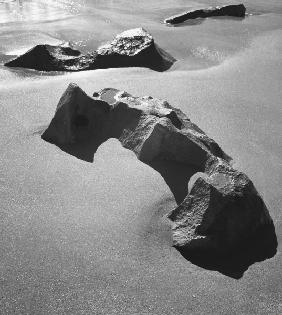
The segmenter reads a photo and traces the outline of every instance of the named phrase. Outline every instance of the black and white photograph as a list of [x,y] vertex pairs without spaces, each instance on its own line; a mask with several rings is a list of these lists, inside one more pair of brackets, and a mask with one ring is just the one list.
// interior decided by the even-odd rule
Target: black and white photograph
[[282,0],[0,0],[0,315],[278,315],[282,314],[282,52]]

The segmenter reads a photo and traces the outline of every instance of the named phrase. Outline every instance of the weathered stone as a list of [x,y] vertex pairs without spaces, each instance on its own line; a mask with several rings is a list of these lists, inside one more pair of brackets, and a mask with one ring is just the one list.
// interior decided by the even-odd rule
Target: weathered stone
[[[164,159],[185,163],[189,162],[191,165],[195,165],[204,170],[208,157],[214,155],[229,160],[229,157],[220,149],[218,145],[201,130],[188,119],[181,111],[170,106],[167,102],[149,97],[134,97],[125,92],[114,90],[116,89],[105,89],[98,93],[96,97],[90,97],[77,86],[71,83],[68,88],[61,98],[59,102],[55,116],[43,136],[48,141],[59,144],[67,144],[74,143],[82,140],[82,130],[84,135],[111,138],[118,138],[123,146],[135,152],[138,158],[144,161],[149,161],[157,157]],[[84,125],[76,122],[84,120]]]
[[119,139],[123,146],[134,151],[139,158],[144,161],[149,161],[157,157],[168,160],[184,163],[195,165],[204,171],[206,160],[211,154],[220,157],[229,161],[230,159],[213,140],[206,135],[202,130],[190,121],[182,111],[171,106],[168,102],[150,97],[135,97],[123,91],[118,91],[114,89],[106,89],[99,92],[96,98],[109,102],[113,106],[110,125],[112,132],[111,136]]
[[182,13],[168,18],[163,21],[167,24],[177,24],[185,22],[186,20],[200,18],[215,17],[219,16],[244,17],[245,17],[246,8],[243,4],[239,4],[237,5],[231,5],[212,7],[205,9],[194,10]]
[[[95,143],[92,155],[100,144],[110,138],[117,138],[124,147],[133,151],[140,160],[150,165],[154,161],[170,161],[184,165],[191,165],[199,175],[195,182],[191,180],[189,193],[176,209],[172,210],[168,216],[173,224],[173,238],[174,246],[187,252],[203,252],[225,254],[243,245],[253,247],[253,243],[247,241],[257,239],[263,230],[270,243],[266,245],[272,250],[265,257],[269,257],[276,252],[277,242],[273,222],[265,205],[250,179],[243,173],[232,168],[230,164],[230,157],[223,152],[221,148],[198,127],[190,121],[182,111],[173,107],[164,101],[150,97],[135,97],[125,92],[109,88],[94,93],[92,98],[74,84],[70,84],[68,88],[59,101],[55,115],[50,124],[42,136],[44,140],[54,143],[60,146],[85,143],[91,148],[91,143]],[[258,247],[258,251],[264,252],[264,249]],[[263,257],[263,253],[259,253],[259,257]]]
[[72,49],[71,47],[45,45],[38,45],[28,51],[22,55],[6,63],[5,62],[5,66],[14,67],[22,67],[31,69],[35,69],[45,71],[65,71],[65,64],[68,62],[73,62],[81,55],[80,51]]
[[125,67],[147,67],[157,71],[166,71],[176,60],[155,44],[152,36],[148,32],[141,28],[126,31],[116,36],[114,40],[110,43],[102,46],[92,53],[82,54],[80,52],[69,47],[45,45],[38,45],[33,48],[24,54],[6,63],[5,66],[14,67],[21,67],[45,71],[78,71],[98,69]]
[[173,240],[176,247],[183,247],[187,250],[207,249],[221,253],[231,251],[250,238],[254,236],[261,227],[274,225],[265,205],[250,179],[244,174],[234,169],[223,160],[215,158],[213,164],[208,166],[207,172],[198,178],[195,182],[190,192],[182,203],[167,216],[174,222],[173,229]]
[[105,126],[110,109],[110,105],[101,100],[95,100],[89,96],[75,84],[70,84],[69,86],[60,99],[56,109],[56,113],[49,126],[41,137],[47,141],[58,145],[71,144],[78,142],[85,141],[89,135],[99,138],[104,137],[105,130]]

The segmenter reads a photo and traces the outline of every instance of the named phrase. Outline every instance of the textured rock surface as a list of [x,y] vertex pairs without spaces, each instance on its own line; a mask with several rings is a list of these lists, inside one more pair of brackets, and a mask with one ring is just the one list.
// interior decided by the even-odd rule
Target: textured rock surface
[[56,114],[47,130],[45,132],[42,137],[48,141],[60,145],[77,143],[75,142],[85,141],[90,134],[97,138],[103,136],[106,123],[109,113],[110,105],[103,101],[95,100],[89,96],[77,86],[71,83],[68,88],[62,96],[57,106]]
[[[179,109],[175,109],[166,102],[149,97],[134,97],[125,92],[112,89],[106,89],[94,94],[97,96],[91,97],[87,96],[79,87],[74,84],[70,84],[68,88],[60,99],[55,116],[50,125],[43,135],[45,139],[58,144],[70,144],[83,139],[80,135],[82,131],[92,136],[108,138],[118,138],[123,146],[135,152],[135,153],[140,160],[149,161],[159,156],[163,159],[172,160],[184,163],[195,164],[204,171],[207,159],[211,156],[216,156],[228,160],[230,159],[213,140],[208,137],[205,133],[188,119]],[[78,125],[77,120],[86,122]],[[95,125],[95,133],[93,130]]]
[[272,251],[270,256],[275,253],[277,244],[273,222],[263,201],[249,178],[244,174],[236,170],[229,164],[230,159],[215,142],[187,118],[183,112],[171,106],[167,102],[150,97],[135,97],[125,92],[112,89],[106,89],[94,93],[93,97],[87,96],[76,84],[70,84],[60,100],[54,117],[49,126],[43,134],[42,138],[59,146],[94,141],[96,150],[101,143],[110,138],[117,138],[125,148],[132,150],[140,160],[148,164],[154,160],[174,161],[183,165],[191,165],[201,172],[184,200],[168,216],[173,223],[173,238],[174,246],[189,251],[209,251],[225,254],[245,243],[250,239],[255,239],[262,229],[270,227]]
[[190,250],[194,250],[206,248],[218,252],[228,252],[236,246],[252,237],[261,226],[268,226],[273,224],[267,209],[262,199],[257,192],[251,180],[244,174],[234,169],[221,159],[216,158],[211,162],[207,162],[207,172],[198,178],[195,182],[185,200],[175,209],[169,214],[169,218],[174,222],[173,230],[174,240],[174,245],[178,247],[185,247]]
[[245,17],[246,8],[243,4],[239,4],[237,5],[231,5],[212,7],[205,9],[195,10],[182,13],[168,18],[164,20],[165,23],[170,24],[176,24],[184,22],[189,19],[202,18],[221,16],[243,17]]
[[100,47],[94,52],[86,54],[82,54],[78,51],[68,47],[45,45],[38,45],[33,48],[24,54],[4,64],[10,67],[21,67],[45,71],[77,71],[98,69],[124,67],[147,67],[157,71],[166,71],[176,60],[156,45],[153,38],[148,32],[141,28],[137,28],[126,31],[116,36],[112,42]]
[[46,45],[38,45],[28,51],[24,54],[6,63],[5,65],[11,67],[22,67],[31,69],[35,69],[45,71],[64,71],[66,67],[66,64],[69,64],[73,62],[81,55],[80,51],[73,49],[69,47],[58,46]]

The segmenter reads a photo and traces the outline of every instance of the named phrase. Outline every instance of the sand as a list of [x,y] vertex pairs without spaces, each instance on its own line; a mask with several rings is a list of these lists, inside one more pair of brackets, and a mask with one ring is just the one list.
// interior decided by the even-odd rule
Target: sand
[[[179,60],[169,71],[161,73],[139,68],[98,70],[69,74],[46,74],[33,71],[0,69],[0,138],[1,242],[0,246],[1,314],[280,314],[282,310],[281,242],[282,230],[282,217],[280,211],[282,203],[281,141],[282,25],[281,15],[282,7],[279,1],[246,1],[247,9],[256,13],[242,21],[226,19],[209,19],[197,24],[174,28],[161,25],[162,18],[178,12],[187,1],[144,2],[98,1],[82,1],[79,13],[68,11],[68,17],[58,18],[65,7],[77,7],[70,1],[50,1],[51,13],[42,21],[46,13],[43,5],[30,23],[16,19],[2,24],[0,33],[2,60],[11,53],[46,39],[62,41],[70,40],[85,51],[109,39],[118,32],[131,27],[142,26],[152,33],[158,44]],[[279,245],[277,255],[271,259],[252,265],[239,280],[197,266],[184,259],[171,245],[170,226],[164,215],[176,205],[173,194],[159,173],[137,160],[133,153],[125,149],[115,140],[109,140],[100,147],[91,163],[80,160],[62,151],[57,147],[44,141],[40,137],[52,118],[59,98],[70,82],[75,82],[89,94],[107,86],[122,89],[136,95],[150,95],[168,100],[173,106],[180,108],[227,152],[234,158],[234,166],[243,171],[252,179],[267,205],[275,224]],[[7,16],[7,12],[0,3],[0,16]],[[201,4],[188,1],[192,8]],[[216,4],[229,2],[216,0]],[[15,39],[15,34],[23,34]]]

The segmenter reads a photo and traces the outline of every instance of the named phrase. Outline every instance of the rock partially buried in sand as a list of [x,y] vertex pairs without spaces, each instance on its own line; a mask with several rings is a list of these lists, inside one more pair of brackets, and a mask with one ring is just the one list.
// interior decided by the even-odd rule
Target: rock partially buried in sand
[[82,54],[77,50],[68,47],[45,45],[38,45],[33,48],[24,54],[6,63],[5,66],[12,67],[20,67],[44,71],[78,71],[98,69],[126,67],[146,67],[158,71],[164,71],[170,68],[175,61],[175,59],[155,44],[152,36],[148,32],[141,28],[136,28],[124,32],[116,36],[112,42],[100,47],[94,52],[86,54]]
[[21,67],[30,69],[34,69],[44,71],[64,71],[66,67],[66,64],[70,63],[77,59],[81,55],[80,51],[72,49],[71,47],[58,46],[54,46],[46,44],[42,44],[36,46],[28,51],[22,55],[6,63],[5,62],[5,66],[14,67]]
[[227,162],[217,158],[211,158],[206,164],[206,172],[198,177],[184,201],[167,216],[174,222],[173,229],[173,239],[175,247],[183,247],[187,250],[195,251],[204,249],[219,253],[227,253],[231,251],[254,236],[263,227],[273,226],[273,222],[263,201],[259,195],[250,179],[243,173],[233,169]]
[[50,124],[42,136],[44,140],[54,143],[61,147],[72,144],[81,143],[95,143],[95,151],[101,143],[110,138],[117,138],[125,148],[132,150],[140,160],[148,164],[155,159],[179,162],[183,165],[193,165],[199,170],[198,177],[184,200],[176,209],[172,210],[168,216],[173,223],[173,238],[174,246],[192,253],[205,251],[215,253],[226,254],[243,244],[247,244],[247,240],[256,238],[262,230],[271,229],[273,251],[268,256],[275,254],[277,243],[273,222],[265,205],[250,179],[244,174],[236,170],[229,164],[230,158],[221,148],[198,127],[190,121],[182,111],[171,106],[165,101],[150,97],[134,97],[126,92],[113,89],[104,89],[90,97],[75,84],[70,84],[60,100],[55,115]]
[[168,18],[164,20],[164,23],[169,24],[177,24],[185,22],[186,20],[200,18],[214,17],[223,16],[239,17],[241,18],[245,17],[246,8],[243,4],[239,4],[237,5],[231,5],[212,7],[205,9],[194,10],[182,13]]

